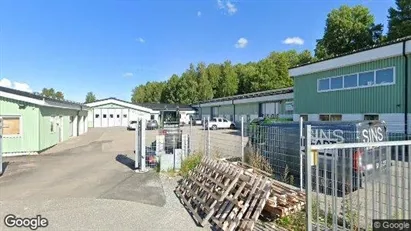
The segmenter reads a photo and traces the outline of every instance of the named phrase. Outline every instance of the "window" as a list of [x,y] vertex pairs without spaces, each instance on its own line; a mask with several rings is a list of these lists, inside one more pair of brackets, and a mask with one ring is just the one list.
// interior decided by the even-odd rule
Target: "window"
[[120,118],[120,116],[121,115],[117,114],[117,118]]
[[350,75],[344,76],[344,88],[348,88],[357,87],[357,74],[353,74],[355,75]]
[[359,86],[369,86],[374,84],[374,72],[366,72],[364,73],[360,73],[359,76]]
[[127,118],[127,114],[123,114],[123,118]]
[[217,120],[215,119],[211,119],[210,122],[217,122]]
[[342,115],[330,115],[330,121],[341,121],[342,119]]
[[99,118],[99,114],[96,114],[95,117],[96,119]]
[[8,136],[16,136],[21,135],[20,117],[19,116],[15,116],[11,117],[11,116],[9,117],[3,117],[3,125],[2,132],[3,130],[3,135]]
[[318,79],[317,86],[317,92],[325,91],[357,88],[358,87],[364,88],[365,87],[372,87],[381,86],[389,84],[395,84],[395,71],[393,66],[389,68],[382,69],[358,73],[354,73],[346,75],[342,77],[331,77],[320,79]]
[[327,79],[320,79],[319,82],[318,87],[318,91],[325,91],[330,89],[330,87],[329,78],[325,78]]
[[331,89],[339,89],[343,88],[343,77],[334,77],[336,78],[331,78]]
[[226,119],[222,120],[225,122],[228,122],[228,120]]
[[389,68],[389,69],[380,70],[376,71],[376,84],[387,84],[394,83],[394,77],[393,68]]
[[113,118],[113,114],[110,114],[110,118]]
[[154,120],[154,115],[151,115],[150,118],[152,120]]
[[103,114],[103,118],[106,118],[108,116],[105,114]]
[[341,121],[342,119],[342,115],[337,114],[331,115],[330,115],[323,114],[319,116],[319,120],[322,121]]
[[364,115],[364,120],[379,120],[379,115],[373,114],[368,114]]
[[50,120],[50,131],[52,134],[55,130],[54,127],[55,117],[51,117]]
[[330,120],[329,115],[320,115],[319,118],[320,121],[329,121]]
[[304,119],[302,120],[304,121],[308,121],[308,115],[300,115],[300,118]]

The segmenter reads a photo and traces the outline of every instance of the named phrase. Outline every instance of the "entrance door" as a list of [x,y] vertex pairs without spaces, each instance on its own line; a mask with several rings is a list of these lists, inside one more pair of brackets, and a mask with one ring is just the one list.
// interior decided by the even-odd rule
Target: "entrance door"
[[108,109],[108,115],[109,113],[108,122],[109,123],[108,126],[111,127],[115,126],[115,117],[114,119],[115,113],[115,109]]
[[62,142],[64,139],[63,134],[64,136],[63,131],[63,118],[61,115],[59,118],[58,125],[59,141],[60,142]]
[[73,135],[73,128],[74,124],[73,126],[74,117],[72,116],[70,116],[69,121],[69,137],[72,137]]

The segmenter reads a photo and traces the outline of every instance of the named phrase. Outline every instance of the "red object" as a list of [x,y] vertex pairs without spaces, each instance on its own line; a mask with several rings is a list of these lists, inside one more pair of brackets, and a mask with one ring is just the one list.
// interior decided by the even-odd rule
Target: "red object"
[[360,164],[361,158],[363,154],[363,152],[361,152],[358,148],[357,150],[354,154],[353,163],[354,161],[353,165],[353,169],[358,172],[360,169]]

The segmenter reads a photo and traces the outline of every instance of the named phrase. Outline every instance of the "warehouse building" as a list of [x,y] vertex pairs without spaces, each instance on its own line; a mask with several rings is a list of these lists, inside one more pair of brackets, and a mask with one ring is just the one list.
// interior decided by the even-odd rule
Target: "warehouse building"
[[1,139],[2,145],[2,152],[7,155],[18,154],[35,154],[40,152],[72,137],[80,135],[88,131],[86,122],[88,109],[85,105],[78,103],[53,99],[30,93],[4,87],[0,87],[0,116],[3,120],[2,135]]
[[204,118],[223,117],[232,121],[238,124],[241,122],[241,117],[243,117],[245,122],[249,122],[254,119],[260,117],[265,117],[286,118],[293,119],[293,88],[285,88],[283,89],[279,89],[232,96],[230,97],[219,98],[197,103],[192,106],[197,108],[199,117]]
[[150,119],[159,121],[159,117],[162,110],[176,110],[178,107],[182,117],[181,119],[185,121],[187,118],[187,124],[188,122],[189,114],[194,114],[194,110],[192,107],[185,105],[161,104],[147,103],[136,104],[114,98],[106,98],[91,103],[85,104],[90,108],[89,112],[90,116],[88,122],[88,127],[126,127],[130,121],[134,121],[140,118],[144,118],[149,121]]
[[298,120],[300,116],[309,121],[347,120],[365,120],[378,119],[386,121],[389,132],[409,134],[411,129],[410,124],[411,96],[410,92],[411,84],[410,78],[411,74],[411,36],[388,43],[357,51],[332,58],[291,68],[288,73],[294,80],[294,120]]

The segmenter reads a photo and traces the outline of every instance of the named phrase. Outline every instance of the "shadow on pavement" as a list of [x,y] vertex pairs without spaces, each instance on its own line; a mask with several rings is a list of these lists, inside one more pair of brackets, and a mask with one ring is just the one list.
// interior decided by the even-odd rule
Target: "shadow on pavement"
[[116,157],[116,161],[117,161],[122,164],[130,168],[131,170],[135,170],[135,160],[134,160],[123,154],[118,154]]
[[2,173],[1,171],[0,176],[2,176],[5,172],[9,163],[10,162],[3,162],[2,165]]

